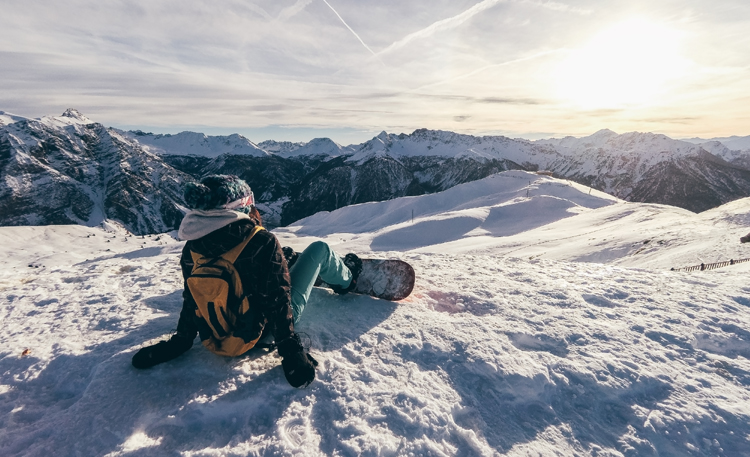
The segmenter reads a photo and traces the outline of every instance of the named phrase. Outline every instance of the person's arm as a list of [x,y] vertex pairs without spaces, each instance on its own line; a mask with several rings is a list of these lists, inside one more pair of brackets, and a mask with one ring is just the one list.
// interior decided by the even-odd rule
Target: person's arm
[[255,278],[256,290],[259,298],[258,303],[264,316],[268,319],[268,325],[273,325],[275,330],[274,338],[277,343],[290,337],[294,333],[293,315],[291,305],[291,282],[287,266],[279,243],[275,236],[267,232],[262,232],[255,236],[264,236],[268,239],[255,257],[256,266],[255,271],[257,276]]
[[177,327],[177,331],[169,340],[161,341],[154,345],[145,347],[139,350],[132,358],[132,365],[137,368],[141,369],[150,368],[158,364],[174,359],[188,350],[192,347],[194,339],[198,332],[194,319],[196,305],[187,287],[186,279],[192,268],[184,259],[190,259],[189,262],[192,262],[189,251],[186,246],[183,250],[183,254],[180,262],[184,278],[183,305]]
[[258,254],[258,259],[262,267],[258,270],[263,272],[259,278],[259,293],[264,304],[264,314],[269,321],[269,325],[275,325],[274,337],[278,347],[278,352],[282,359],[282,365],[286,379],[294,387],[306,387],[315,379],[315,368],[318,364],[316,360],[306,352],[298,336],[294,332],[293,314],[291,306],[291,283],[288,268],[280,245],[274,235],[268,234],[270,239]]
[[196,312],[197,306],[187,285],[187,279],[191,274],[193,267],[193,262],[187,242],[183,249],[180,261],[180,265],[183,278],[183,304],[178,321],[176,334],[192,342],[198,333],[198,328],[196,324]]

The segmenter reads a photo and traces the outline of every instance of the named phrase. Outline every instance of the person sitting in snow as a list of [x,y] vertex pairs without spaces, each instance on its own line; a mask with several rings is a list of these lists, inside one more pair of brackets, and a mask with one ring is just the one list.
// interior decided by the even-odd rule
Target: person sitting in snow
[[144,369],[174,359],[192,347],[195,336],[199,335],[203,345],[213,352],[225,356],[239,356],[254,347],[261,338],[274,337],[286,379],[293,387],[305,387],[314,380],[317,362],[304,348],[294,330],[318,276],[340,295],[354,289],[363,264],[355,254],[348,254],[343,260],[323,241],[314,242],[299,255],[284,247],[295,261],[290,271],[278,239],[270,232],[262,229],[260,215],[254,205],[253,193],[245,181],[233,175],[212,175],[187,185],[184,196],[190,210],[185,216],[178,231],[180,239],[187,240],[182,252],[180,264],[184,280],[183,305],[175,333],[170,339],[139,350],[132,359],[133,367]]

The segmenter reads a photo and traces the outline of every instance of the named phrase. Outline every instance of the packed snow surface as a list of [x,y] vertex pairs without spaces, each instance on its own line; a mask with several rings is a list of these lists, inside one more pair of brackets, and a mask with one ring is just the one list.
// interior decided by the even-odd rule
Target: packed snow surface
[[112,225],[106,229],[78,226],[0,227],[2,332],[0,367],[0,455],[203,456],[289,455],[632,456],[750,456],[750,262],[710,271],[685,273],[668,270],[673,266],[750,257],[750,248],[737,240],[750,230],[750,199],[741,200],[699,215],[665,206],[628,203],[578,185],[528,173],[508,172],[436,194],[354,206],[314,216],[276,232],[282,243],[302,250],[312,240],[325,239],[341,254],[353,250],[364,256],[401,258],[413,264],[418,280],[412,296],[398,303],[316,289],[299,325],[319,363],[316,381],[305,390],[287,385],[276,354],[257,351],[240,358],[220,358],[197,344],[181,358],[141,372],[129,362],[136,349],[164,338],[175,328],[181,306],[182,282],[177,264],[182,244],[168,235],[135,237]]

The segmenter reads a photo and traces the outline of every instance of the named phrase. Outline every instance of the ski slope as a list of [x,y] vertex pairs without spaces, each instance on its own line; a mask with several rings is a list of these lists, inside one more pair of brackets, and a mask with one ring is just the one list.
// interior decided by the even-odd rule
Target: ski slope
[[0,337],[0,455],[201,456],[286,455],[635,456],[749,456],[750,444],[750,263],[706,272],[682,273],[668,271],[674,266],[750,256],[750,248],[737,240],[749,231],[750,200],[741,200],[699,215],[664,206],[627,203],[577,185],[530,173],[508,172],[437,194],[359,205],[319,214],[276,232],[282,243],[301,249],[313,240],[326,239],[339,251],[405,259],[414,265],[418,279],[413,295],[399,304],[316,289],[299,325],[320,364],[315,382],[308,389],[296,390],[286,384],[277,354],[253,353],[237,360],[215,356],[197,344],[181,358],[142,372],[131,367],[130,358],[137,349],[165,337],[175,328],[181,306],[180,243],[168,235],[135,238],[113,224],[103,228],[68,226],[1,228],[0,313],[4,331]]

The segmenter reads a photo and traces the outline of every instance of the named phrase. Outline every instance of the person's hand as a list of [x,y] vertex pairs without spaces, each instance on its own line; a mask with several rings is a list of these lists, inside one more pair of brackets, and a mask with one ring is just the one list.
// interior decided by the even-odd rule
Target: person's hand
[[193,341],[179,335],[175,335],[167,341],[162,341],[154,345],[142,348],[132,357],[132,364],[135,368],[142,369],[150,368],[158,364],[174,359],[185,352],[192,347]]
[[304,348],[301,344],[298,335],[295,334],[278,344],[278,351],[282,358],[282,366],[286,378],[290,385],[294,387],[306,387],[315,379],[315,368],[319,364],[309,353],[305,353]]

